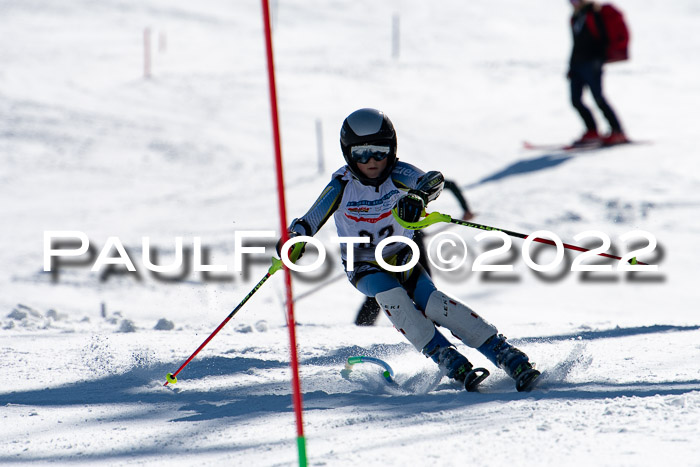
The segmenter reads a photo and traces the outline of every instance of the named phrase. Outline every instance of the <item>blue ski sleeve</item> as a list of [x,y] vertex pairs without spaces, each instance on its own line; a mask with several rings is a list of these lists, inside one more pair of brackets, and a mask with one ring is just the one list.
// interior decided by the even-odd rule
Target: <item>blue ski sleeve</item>
[[308,211],[301,217],[293,220],[290,225],[289,230],[303,235],[314,236],[326,222],[338,207],[342,198],[344,189],[347,182],[343,181],[341,176],[335,176],[328,184]]

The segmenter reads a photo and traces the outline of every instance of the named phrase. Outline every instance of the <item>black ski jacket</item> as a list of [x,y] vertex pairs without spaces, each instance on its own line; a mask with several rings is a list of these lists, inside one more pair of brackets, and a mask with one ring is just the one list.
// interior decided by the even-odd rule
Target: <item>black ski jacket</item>
[[[605,62],[607,38],[605,32],[605,28],[599,11],[595,11],[593,4],[587,4],[580,10],[575,12],[571,18],[571,24],[573,39],[573,46],[570,61],[570,65],[578,63],[594,61],[600,60],[601,62]],[[594,31],[600,31],[600,37],[594,35]]]

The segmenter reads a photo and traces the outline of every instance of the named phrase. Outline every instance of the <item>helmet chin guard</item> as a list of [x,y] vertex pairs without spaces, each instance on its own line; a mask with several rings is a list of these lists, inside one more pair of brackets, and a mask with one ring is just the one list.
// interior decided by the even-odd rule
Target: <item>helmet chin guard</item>
[[[351,113],[343,122],[340,134],[340,143],[344,158],[349,169],[360,182],[367,185],[377,186],[384,182],[390,175],[397,161],[396,155],[397,143],[396,133],[390,119],[381,111],[369,108],[364,108]],[[376,178],[369,178],[362,174],[357,165],[351,158],[351,147],[366,144],[389,146],[390,150],[385,170]]]

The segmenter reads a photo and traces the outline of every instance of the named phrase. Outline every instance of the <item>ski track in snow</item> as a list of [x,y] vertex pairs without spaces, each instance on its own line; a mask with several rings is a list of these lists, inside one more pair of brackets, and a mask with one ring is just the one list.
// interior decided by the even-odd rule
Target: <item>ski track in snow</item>
[[[652,143],[578,152],[522,150],[522,140],[562,142],[579,135],[582,125],[569,105],[565,66],[568,53],[568,2],[527,5],[511,0],[486,4],[450,1],[437,6],[411,0],[399,2],[272,2],[276,65],[289,217],[304,213],[342,162],[337,145],[339,124],[348,113],[365,105],[386,110],[398,130],[400,158],[427,170],[439,169],[462,186],[478,222],[526,233],[546,228],[570,243],[581,231],[598,230],[610,236],[618,254],[627,250],[619,235],[640,229],[654,234],[659,244],[646,260],[660,265],[658,273],[570,273],[571,252],[558,270],[537,274],[523,265],[519,239],[502,259],[515,265],[513,273],[477,274],[468,267],[483,247],[470,229],[442,224],[427,233],[453,233],[463,238],[470,249],[468,266],[450,274],[435,272],[436,285],[482,313],[536,362],[543,375],[534,391],[517,394],[512,381],[475,351],[452,339],[474,364],[491,371],[478,393],[468,393],[446,378],[381,317],[375,327],[361,328],[351,325],[363,298],[346,282],[331,240],[335,233],[332,220],[316,237],[329,247],[324,269],[295,280],[297,333],[309,465],[351,466],[362,465],[697,465],[700,454],[700,358],[696,250],[700,221],[700,188],[694,119],[700,92],[694,55],[700,46],[696,27],[700,11],[693,0],[662,4],[648,0],[618,0],[632,27],[632,61],[606,67],[605,90],[632,139]],[[288,341],[281,274],[270,279],[210,344],[183,370],[176,385],[163,386],[166,373],[175,371],[267,271],[270,259],[264,254],[234,273],[234,230],[278,230],[267,84],[259,4],[152,0],[129,6],[117,1],[40,4],[33,0],[0,0],[0,29],[7,47],[0,47],[0,199],[3,226],[0,277],[0,465],[297,465],[296,430],[291,397]],[[65,265],[56,276],[43,271],[42,236],[45,230],[85,231],[96,256],[111,235],[120,238],[139,272],[90,271],[89,264]],[[187,265],[177,274],[151,274],[142,264],[143,237],[149,237],[162,265],[175,260],[175,237],[182,237]],[[356,365],[347,378],[340,375],[348,356],[371,355],[391,364],[397,385],[388,385],[375,365]],[[200,237],[211,264],[228,265],[228,272],[208,277],[191,269],[193,237]],[[153,77],[142,79],[143,27],[151,27]],[[400,57],[391,58],[391,20],[400,14]],[[445,193],[430,209],[458,214],[457,202]],[[321,122],[323,170],[318,173],[316,122]],[[261,243],[271,252],[273,238]]]

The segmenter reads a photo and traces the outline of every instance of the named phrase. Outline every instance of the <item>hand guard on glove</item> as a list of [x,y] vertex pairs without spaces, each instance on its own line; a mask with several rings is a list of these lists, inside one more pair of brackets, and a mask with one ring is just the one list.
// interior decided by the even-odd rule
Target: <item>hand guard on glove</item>
[[[276,250],[277,254],[281,259],[281,251],[283,244],[284,244],[281,237],[276,244]],[[303,235],[295,231],[288,231],[288,239],[292,239],[299,236]],[[306,242],[301,243],[301,249],[297,258],[297,260],[302,257],[305,250]],[[293,248],[298,244],[294,244],[287,253],[292,254]]]
[[406,195],[398,200],[396,206],[397,214],[403,221],[411,223],[416,222],[420,219],[425,207],[425,199],[419,191],[415,190],[410,190]]

